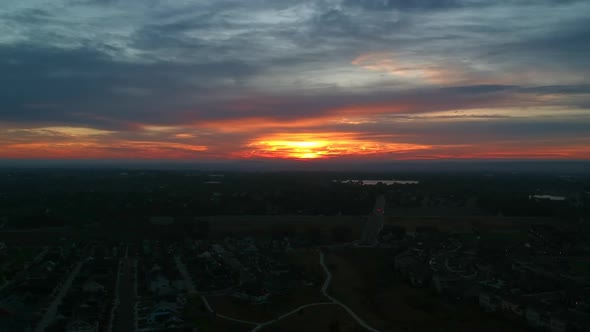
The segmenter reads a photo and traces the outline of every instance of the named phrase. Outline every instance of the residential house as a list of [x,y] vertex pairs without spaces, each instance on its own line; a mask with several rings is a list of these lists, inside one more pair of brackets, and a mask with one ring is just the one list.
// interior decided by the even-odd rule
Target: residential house
[[85,293],[104,293],[105,291],[105,287],[97,282],[96,281],[88,280],[88,281],[84,283],[82,287],[82,291]]
[[482,309],[487,312],[497,312],[500,307],[500,301],[498,297],[494,294],[490,292],[485,291],[481,291],[479,295],[479,304]]
[[148,316],[148,322],[151,323],[159,322],[168,320],[169,318],[178,314],[178,307],[176,303],[164,302],[158,302],[152,309]]
[[412,285],[416,287],[423,287],[430,281],[432,274],[427,262],[424,258],[414,251],[410,250],[396,256],[394,262],[394,267],[409,280]]
[[150,283],[150,287],[149,285],[150,292],[151,292],[157,295],[169,295],[174,293],[174,288],[172,287],[172,283],[165,277],[161,275],[160,275],[153,279]]
[[505,294],[500,297],[500,305],[502,312],[504,316],[510,319],[519,319],[524,318],[525,314],[525,309],[523,305],[522,306],[523,301],[520,297],[510,294]]
[[75,319],[66,326],[66,331],[69,332],[98,332],[98,322],[92,322],[92,323],[85,320],[79,319]]

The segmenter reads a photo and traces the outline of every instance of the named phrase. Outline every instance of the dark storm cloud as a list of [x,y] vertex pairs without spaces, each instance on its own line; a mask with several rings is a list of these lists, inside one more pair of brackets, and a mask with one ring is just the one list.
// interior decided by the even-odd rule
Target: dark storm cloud
[[566,86],[562,85],[557,85],[543,86],[522,88],[521,87],[520,91],[528,93],[545,94],[590,94],[590,84],[581,84],[579,85],[570,85]]
[[502,92],[512,90],[516,88],[516,86],[506,85],[473,85],[469,86],[459,86],[444,88],[443,90],[448,92],[461,93],[477,94],[486,93],[491,93]]
[[574,69],[588,72],[588,67],[590,61],[586,54],[590,54],[590,45],[589,41],[590,31],[590,19],[584,18],[561,22],[559,27],[525,39],[514,40],[503,44],[498,44],[496,49],[489,50],[486,58],[492,61],[498,60],[507,63],[513,63],[513,65],[535,67],[543,71],[543,66],[558,67],[565,69]]
[[[175,111],[180,107],[187,107],[195,105],[194,98],[207,94],[213,89],[226,89],[223,82],[215,84],[215,80],[225,79],[236,80],[254,73],[256,69],[245,64],[224,62],[201,64],[184,64],[164,63],[150,64],[114,62],[106,55],[95,50],[84,49],[66,50],[22,45],[18,47],[0,47],[0,59],[19,59],[14,62],[0,62],[0,71],[4,74],[0,78],[0,83],[4,88],[0,90],[3,106],[0,112],[0,121],[52,123],[67,122],[104,125],[117,125],[141,119],[146,122],[161,121],[165,122],[168,117],[178,121],[175,114],[166,114]],[[52,107],[45,109],[43,104],[61,104],[59,108]]]
[[344,0],[343,4],[347,6],[358,7],[370,10],[388,10],[429,11],[451,10],[455,9],[476,8],[481,8],[497,6],[526,5],[537,5],[541,4],[550,5],[561,5],[569,3],[579,2],[584,0],[518,0],[498,1],[476,0]]
[[381,1],[377,0],[345,0],[342,4],[349,6],[356,6],[371,10],[397,9],[400,10],[436,10],[460,8],[466,6],[471,1],[451,0],[383,0]]
[[[105,54],[92,50],[65,50],[21,46],[0,48],[0,56],[4,59],[19,59],[17,63],[1,62],[0,69],[4,74],[0,80],[4,87],[0,92],[4,105],[0,114],[0,120],[10,122],[49,124],[69,123],[107,129],[133,129],[135,123],[171,125],[202,121],[261,117],[287,121],[299,118],[338,114],[343,108],[358,107],[360,115],[373,113],[372,107],[386,105],[392,106],[390,112],[420,113],[456,109],[479,107],[492,107],[509,102],[519,104],[512,99],[515,93],[535,94],[576,93],[588,92],[588,85],[567,86],[523,87],[509,85],[479,85],[436,88],[416,88],[411,90],[393,91],[376,90],[369,92],[325,92],[320,95],[266,95],[259,92],[244,97],[238,82],[256,75],[262,69],[238,62],[233,63],[227,62],[200,64],[151,63],[130,63],[114,62]],[[397,110],[397,105],[404,105],[402,110]],[[380,113],[388,112],[385,107]]]

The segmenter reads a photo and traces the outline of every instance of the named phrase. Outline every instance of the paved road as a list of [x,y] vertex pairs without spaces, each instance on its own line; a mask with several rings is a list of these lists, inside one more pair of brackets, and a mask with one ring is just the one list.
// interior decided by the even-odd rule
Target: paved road
[[76,277],[79,273],[82,266],[85,262],[79,262],[74,268],[60,289],[57,295],[51,304],[48,308],[43,317],[37,326],[34,332],[41,332],[45,331],[46,327],[52,323],[56,316],[57,310],[63,299],[71,287],[72,283]]
[[118,332],[128,332],[135,331],[136,326],[135,325],[135,304],[137,300],[136,287],[136,276],[134,271],[134,267],[136,264],[136,257],[125,257],[121,259],[121,275],[119,276],[118,291],[119,304],[116,313],[117,317],[114,323],[113,331]]
[[371,214],[368,218],[363,229],[361,240],[361,244],[366,245],[377,245],[379,236],[384,224],[384,217],[385,199],[383,195],[379,195],[376,200],[373,210]]

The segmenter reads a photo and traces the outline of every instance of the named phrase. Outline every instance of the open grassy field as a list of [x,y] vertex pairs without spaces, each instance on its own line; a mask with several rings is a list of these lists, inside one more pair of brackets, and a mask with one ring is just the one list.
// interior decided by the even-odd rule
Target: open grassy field
[[[310,215],[249,215],[243,216],[222,215],[198,218],[210,222],[210,238],[223,238],[230,234],[237,236],[266,236],[287,233],[295,233],[305,237],[309,235],[310,231],[321,234],[323,241],[332,241],[332,232],[335,227],[343,226],[350,230],[351,235],[354,239],[360,238],[367,216],[332,216]],[[13,230],[0,230],[0,241],[22,245],[36,245],[55,244],[63,238],[84,240],[93,239],[105,239],[125,241],[138,241],[148,238],[157,239],[182,237],[184,233],[183,226],[178,223],[167,226],[156,226],[148,224],[144,221],[117,219],[117,222],[98,224],[91,226],[80,225],[75,227],[65,227]],[[417,226],[433,226],[443,231],[460,232],[471,232],[475,229],[482,231],[522,230],[527,228],[530,224],[555,223],[553,219],[541,218],[525,218],[483,217],[479,216],[467,217],[398,217],[386,216],[386,224],[396,225],[404,227],[409,231],[414,231]]]
[[220,233],[231,232],[243,234],[262,235],[267,235],[277,231],[283,231],[288,230],[303,234],[307,230],[312,229],[316,229],[328,235],[335,226],[344,226],[351,227],[354,234],[360,234],[362,228],[364,224],[364,220],[362,216],[338,216],[304,215],[266,215],[234,216],[229,215],[227,216],[220,216],[202,217],[201,220],[209,221],[212,233]]
[[333,284],[330,290],[331,294],[349,306],[360,316],[376,328],[385,331],[415,331],[419,332],[446,331],[463,331],[467,332],[476,331],[488,332],[503,331],[522,331],[507,323],[493,319],[480,312],[479,308],[466,305],[457,305],[448,303],[430,290],[413,288],[408,285],[405,281],[390,268],[389,264],[391,260],[387,251],[369,248],[360,250],[354,249],[337,249],[327,254],[326,259],[327,265],[333,269]]
[[332,331],[345,332],[364,332],[366,330],[357,324],[346,311],[339,306],[332,304],[327,304],[307,308],[284,319],[266,327],[261,329],[261,331],[268,332],[298,332],[302,331],[313,332],[328,332]]
[[229,332],[247,332],[251,331],[254,325],[244,324],[238,322],[232,321],[217,317],[215,317],[210,323],[210,325],[206,328],[202,328],[198,331],[209,332],[216,332],[220,331]]
[[318,284],[315,285],[318,293],[320,292],[320,287],[325,279],[325,274],[322,268],[319,263],[319,254],[318,250],[311,248],[306,249],[300,249],[293,252],[288,255],[289,259],[290,265],[296,268],[301,270],[309,281],[313,281]]
[[255,325],[241,323],[214,316],[210,318],[204,319],[200,319],[195,321],[194,325],[198,330],[200,332],[221,332],[219,331],[228,332],[250,332]]
[[590,265],[586,257],[569,257],[563,259],[563,270],[572,275],[582,277],[586,277],[586,278],[590,277]]
[[68,228],[65,227],[61,228],[51,228],[28,230],[4,230],[0,231],[0,241],[4,242],[8,245],[27,246],[35,246],[50,245],[58,243],[62,237],[70,237],[74,233]]
[[208,301],[216,312],[230,317],[248,321],[261,322],[265,322],[301,306],[309,303],[322,302],[326,300],[315,287],[306,286],[294,289],[283,295],[270,296],[270,303],[251,304],[239,299],[237,299],[229,295],[213,296],[207,297]]
[[[252,215],[250,216],[214,216],[200,218],[210,222],[212,233],[224,233],[231,232],[239,234],[264,235],[272,234],[273,232],[289,230],[302,234],[307,230],[314,228],[321,231],[325,235],[329,237],[332,229],[337,226],[351,227],[352,233],[360,235],[365,222],[366,216],[328,216],[284,215]],[[455,232],[471,232],[475,229],[482,231],[505,231],[526,229],[530,224],[540,224],[555,223],[554,219],[544,218],[479,216],[401,217],[386,216],[385,223],[404,227],[408,231],[413,231],[419,226],[428,226],[435,227],[442,231]]]
[[254,325],[232,321],[218,317],[208,311],[206,307],[203,304],[199,296],[189,297],[187,306],[185,309],[185,317],[188,321],[193,322],[194,326],[198,328],[198,331],[205,332],[215,332],[219,331],[238,332],[242,332],[251,331]]
[[493,230],[510,230],[526,228],[531,224],[537,224],[554,223],[554,219],[544,218],[510,217],[495,217],[473,216],[462,217],[458,216],[450,217],[386,217],[385,224],[396,225],[404,227],[409,231],[414,231],[417,226],[424,226],[435,227],[442,231],[457,232],[470,232],[475,228],[482,231]]

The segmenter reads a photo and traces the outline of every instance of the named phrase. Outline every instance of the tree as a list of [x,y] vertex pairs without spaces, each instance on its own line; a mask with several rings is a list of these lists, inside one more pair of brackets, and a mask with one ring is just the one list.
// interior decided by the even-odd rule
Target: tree
[[208,221],[202,220],[197,220],[195,225],[197,236],[200,238],[205,239],[208,237],[210,230],[210,224]]
[[353,240],[352,232],[352,228],[347,226],[335,226],[332,230],[332,240],[335,242],[348,242]]

